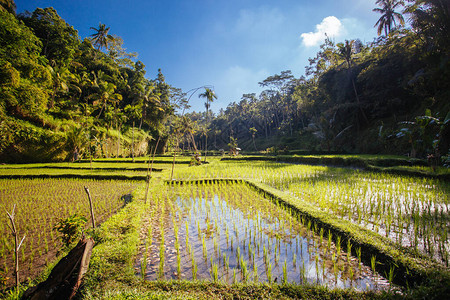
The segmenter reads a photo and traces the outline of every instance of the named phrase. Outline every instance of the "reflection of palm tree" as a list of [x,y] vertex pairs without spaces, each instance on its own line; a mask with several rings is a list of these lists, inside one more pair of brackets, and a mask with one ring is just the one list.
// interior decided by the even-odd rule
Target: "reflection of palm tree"
[[[214,92],[214,91],[209,88],[205,88],[205,92],[200,94],[199,95],[200,98],[205,98],[206,100],[205,104],[206,112],[206,126],[208,126],[208,122],[210,103],[211,103],[215,100],[213,99],[217,99],[217,97]],[[207,132],[205,135],[205,161],[206,163],[207,149]]]
[[400,25],[404,25],[405,23],[403,15],[394,11],[398,7],[403,5],[403,1],[395,0],[377,0],[376,3],[382,8],[374,8],[373,11],[381,13],[382,15],[375,25],[375,27],[378,26],[377,34],[380,35],[384,28],[384,30],[386,37],[390,33],[392,25],[394,25],[394,29],[397,26],[396,19]]
[[97,32],[91,35],[92,39],[94,45],[96,45],[98,50],[100,50],[103,48],[108,48],[108,44],[114,39],[114,37],[108,34],[110,27],[106,27],[106,25],[104,24],[99,23],[99,25],[98,29],[93,27],[89,28]]

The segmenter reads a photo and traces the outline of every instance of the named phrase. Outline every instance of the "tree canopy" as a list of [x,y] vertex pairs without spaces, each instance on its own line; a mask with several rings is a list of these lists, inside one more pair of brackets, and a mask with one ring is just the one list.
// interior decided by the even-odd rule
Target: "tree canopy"
[[[204,98],[206,111],[183,114],[189,103],[185,92],[169,85],[160,69],[154,79],[147,78],[146,66],[124,48],[122,38],[113,34],[114,30],[101,22],[89,38],[81,40],[76,29],[65,22],[52,7],[16,15],[14,1],[0,1],[0,160],[5,161],[41,161],[70,159],[75,149],[83,156],[119,156],[145,154],[154,140],[160,140],[159,148],[174,149],[181,146],[203,151],[225,149],[238,146],[247,150],[288,151],[299,149],[310,151],[408,154],[425,157],[429,155],[440,156],[449,154],[450,41],[449,2],[444,0],[377,0],[373,12],[382,14],[376,24],[379,37],[365,44],[356,39],[336,43],[326,38],[314,58],[310,58],[303,75],[296,79],[291,70],[284,70],[259,82],[264,90],[259,94],[246,93],[215,114],[209,108],[216,97],[211,87],[199,95]],[[184,111],[181,117],[176,110]]]
[[[102,23],[90,39],[80,40],[77,30],[65,22],[53,8],[37,8],[33,13],[26,12],[17,16],[3,9],[0,11],[0,130],[1,140],[0,159],[4,161],[41,161],[71,159],[75,147],[84,155],[108,156],[129,155],[132,147],[139,147],[150,142],[151,136],[156,136],[163,132],[162,128],[168,117],[174,113],[175,102],[172,98],[170,85],[166,83],[161,69],[156,79],[146,79],[145,65],[136,59],[136,53],[128,53],[122,47],[123,41],[120,37],[109,35],[110,28]],[[128,128],[139,125],[135,135],[141,137],[140,143],[134,143],[135,131]],[[131,139],[131,130],[133,135],[133,143]],[[108,52],[100,51],[108,48]],[[2,8],[7,6],[2,2]]]

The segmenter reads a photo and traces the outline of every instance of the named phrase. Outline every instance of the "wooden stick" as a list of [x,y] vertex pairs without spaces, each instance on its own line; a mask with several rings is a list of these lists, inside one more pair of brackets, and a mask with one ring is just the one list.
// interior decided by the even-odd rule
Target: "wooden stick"
[[19,288],[20,283],[19,272],[19,250],[26,236],[24,235],[22,239],[19,244],[18,237],[18,233],[15,224],[15,210],[16,206],[15,203],[11,215],[7,210],[6,212],[10,220],[11,224],[11,225],[7,224],[8,226],[11,230],[14,237],[15,245],[15,249],[14,247],[15,253],[15,274],[17,293]]
[[96,227],[95,223],[93,207],[91,196],[88,188],[86,187],[84,187],[85,190],[88,196],[89,201],[90,205],[90,209],[91,215],[92,225],[94,229]]

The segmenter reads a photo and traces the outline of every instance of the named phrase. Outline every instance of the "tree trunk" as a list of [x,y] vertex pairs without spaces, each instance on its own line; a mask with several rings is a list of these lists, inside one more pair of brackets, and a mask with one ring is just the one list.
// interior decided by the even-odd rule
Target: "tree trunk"
[[[361,106],[359,97],[357,92],[355,83],[353,78],[352,77],[352,82],[353,88],[358,105],[359,108],[363,116],[366,123],[367,126],[369,123],[368,119]],[[351,77],[351,74],[350,75]]]
[[132,136],[132,150],[131,148],[132,154],[132,158],[133,164],[135,160],[134,159],[134,131],[135,121],[133,120]]
[[117,127],[118,133],[118,137],[117,152],[117,158],[119,157],[120,149],[120,127],[118,123],[118,121],[116,125]]
[[[173,159],[172,167],[170,180],[172,181],[173,177],[174,168],[176,155],[176,149],[178,145],[178,135],[176,138],[176,142],[174,150],[174,154]],[[194,144],[195,146],[195,141]],[[191,135],[192,137],[192,134]]]

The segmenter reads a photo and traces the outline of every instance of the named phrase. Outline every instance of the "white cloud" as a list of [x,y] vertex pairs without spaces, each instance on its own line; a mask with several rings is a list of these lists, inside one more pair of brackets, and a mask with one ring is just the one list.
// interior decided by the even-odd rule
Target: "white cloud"
[[302,33],[301,37],[303,40],[303,44],[307,47],[317,46],[324,41],[327,36],[331,38],[335,38],[340,36],[344,30],[344,26],[339,19],[333,16],[329,16],[324,18],[321,23],[316,25],[316,32]]

